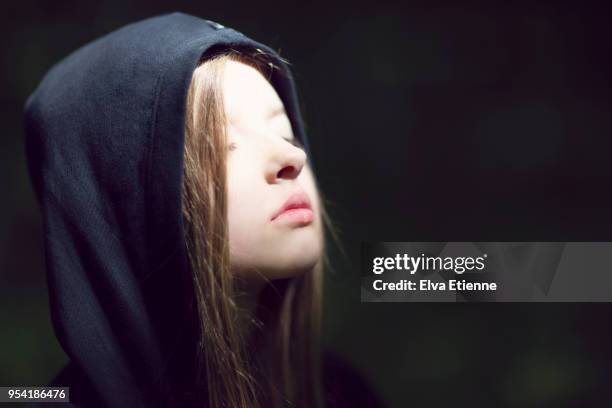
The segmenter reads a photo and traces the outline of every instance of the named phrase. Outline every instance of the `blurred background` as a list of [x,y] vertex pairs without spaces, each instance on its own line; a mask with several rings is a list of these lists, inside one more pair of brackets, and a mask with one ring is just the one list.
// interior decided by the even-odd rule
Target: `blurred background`
[[498,1],[437,3],[337,2],[163,2],[159,1],[51,2],[24,0],[7,5],[0,18],[3,39],[0,180],[5,189],[0,202],[0,385],[45,385],[68,360],[54,337],[48,312],[41,221],[23,158],[22,105],[51,65],[79,46],[124,24],[160,13],[182,11],[220,22],[275,48],[292,63],[311,142],[315,169],[339,229],[346,258],[335,248],[332,253],[335,270],[326,276],[324,342],[349,360],[372,383],[390,407],[460,405],[510,407],[612,406],[608,381],[612,372],[612,304],[474,304],[360,303],[359,243],[366,241],[612,241],[612,132],[612,65],[610,12],[604,3],[525,2],[521,4]]

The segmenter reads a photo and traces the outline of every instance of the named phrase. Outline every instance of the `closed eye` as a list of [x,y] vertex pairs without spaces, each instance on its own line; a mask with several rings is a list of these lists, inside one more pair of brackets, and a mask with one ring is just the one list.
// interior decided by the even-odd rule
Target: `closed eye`
[[291,138],[293,139],[285,139],[286,141],[299,148],[303,150],[304,150],[304,147],[300,140],[296,138]]

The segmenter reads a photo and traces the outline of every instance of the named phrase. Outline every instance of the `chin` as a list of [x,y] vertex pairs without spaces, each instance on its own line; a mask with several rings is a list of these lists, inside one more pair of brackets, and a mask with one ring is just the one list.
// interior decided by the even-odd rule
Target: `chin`
[[313,242],[297,244],[292,244],[288,242],[279,248],[277,255],[274,260],[274,264],[269,266],[267,276],[270,279],[280,279],[298,276],[306,273],[313,269],[322,256],[321,242]]

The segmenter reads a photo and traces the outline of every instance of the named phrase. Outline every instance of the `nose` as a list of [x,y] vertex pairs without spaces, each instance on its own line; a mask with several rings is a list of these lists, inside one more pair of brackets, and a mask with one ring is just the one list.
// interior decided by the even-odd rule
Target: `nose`
[[307,158],[305,151],[282,139],[276,139],[279,141],[274,145],[266,174],[267,181],[271,184],[277,183],[284,179],[294,179],[298,177],[306,163]]

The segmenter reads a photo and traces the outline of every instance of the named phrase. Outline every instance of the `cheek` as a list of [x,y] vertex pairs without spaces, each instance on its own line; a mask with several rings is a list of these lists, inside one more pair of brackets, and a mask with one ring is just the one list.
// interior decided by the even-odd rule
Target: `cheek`
[[262,227],[262,209],[256,204],[262,202],[263,198],[255,178],[252,173],[240,171],[240,169],[236,169],[236,171],[228,172],[228,223],[230,247],[230,251],[233,255],[233,257],[242,256],[247,253],[252,248],[257,237],[257,231],[261,231]]
[[230,253],[230,262],[236,273],[253,268],[265,268],[267,263],[274,259],[277,248],[278,239],[273,229],[269,225],[269,208],[272,197],[270,189],[262,173],[261,164],[255,155],[249,154],[253,151],[243,148],[241,153],[233,156],[228,162],[228,178],[227,185],[228,207],[228,222]]

